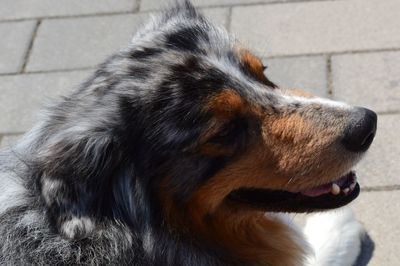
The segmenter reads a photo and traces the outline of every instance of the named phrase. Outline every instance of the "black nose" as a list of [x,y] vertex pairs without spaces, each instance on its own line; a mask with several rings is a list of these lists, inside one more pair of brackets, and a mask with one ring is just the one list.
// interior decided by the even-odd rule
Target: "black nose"
[[349,150],[355,152],[363,152],[367,150],[372,142],[374,138],[376,132],[377,122],[377,117],[376,113],[368,109],[360,107],[356,107],[356,109],[351,115],[349,124],[345,130],[344,137],[342,141],[345,147]]

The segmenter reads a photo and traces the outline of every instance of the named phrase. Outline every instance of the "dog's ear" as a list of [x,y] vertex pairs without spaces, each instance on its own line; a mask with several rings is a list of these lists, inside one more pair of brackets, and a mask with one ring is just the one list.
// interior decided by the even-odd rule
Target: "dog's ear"
[[95,217],[106,211],[103,206],[105,197],[113,197],[107,193],[111,188],[114,179],[121,170],[122,158],[121,149],[114,135],[106,131],[89,129],[85,130],[76,125],[74,129],[64,129],[44,138],[36,154],[36,165],[39,187],[50,216],[58,228],[59,232],[68,238],[73,239],[85,237],[96,227]]

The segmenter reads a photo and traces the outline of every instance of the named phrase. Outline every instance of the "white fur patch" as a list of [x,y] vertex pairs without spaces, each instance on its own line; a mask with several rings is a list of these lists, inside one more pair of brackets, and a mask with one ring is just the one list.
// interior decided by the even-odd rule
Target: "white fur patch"
[[335,101],[324,98],[316,97],[309,98],[305,97],[281,94],[288,103],[296,103],[296,102],[304,104],[318,104],[329,107],[336,108],[345,109],[349,109],[354,108],[349,105],[345,103],[339,101]]
[[61,227],[61,231],[64,236],[70,239],[74,239],[80,237],[86,236],[91,233],[94,229],[95,225],[90,218],[86,217],[73,217],[73,218],[62,223]]
[[143,247],[144,251],[148,254],[151,254],[153,250],[154,244],[154,240],[152,234],[153,233],[149,230],[148,230],[144,233],[143,238]]
[[338,210],[322,213],[311,216],[307,221],[304,232],[315,253],[315,257],[309,257],[308,260],[307,266],[350,266],[354,264],[360,252],[362,239],[365,235],[365,231],[360,223],[355,218],[349,206]]
[[44,198],[47,205],[51,205],[54,200],[55,200],[56,196],[62,188],[63,184],[63,181],[54,179],[44,178],[43,177],[42,184],[42,194]]

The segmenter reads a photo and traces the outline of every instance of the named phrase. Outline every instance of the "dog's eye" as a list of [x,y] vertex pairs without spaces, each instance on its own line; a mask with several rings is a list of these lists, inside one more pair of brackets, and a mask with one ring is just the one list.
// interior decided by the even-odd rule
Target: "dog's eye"
[[232,144],[237,142],[241,142],[241,140],[247,128],[247,123],[241,119],[236,120],[238,121],[233,121],[230,123],[223,126],[219,132],[212,137],[210,138],[208,142],[214,144],[227,145]]
[[233,127],[231,124],[227,124],[229,125],[226,125],[216,134],[211,138],[209,140],[210,143],[226,143],[229,139],[233,133]]

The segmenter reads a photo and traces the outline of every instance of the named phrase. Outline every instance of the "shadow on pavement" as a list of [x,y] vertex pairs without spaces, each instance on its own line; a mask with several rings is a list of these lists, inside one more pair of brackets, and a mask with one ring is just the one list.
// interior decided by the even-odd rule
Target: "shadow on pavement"
[[366,234],[362,242],[361,251],[359,256],[358,257],[356,263],[352,266],[367,266],[372,257],[374,252],[375,246],[374,242],[368,234]]

